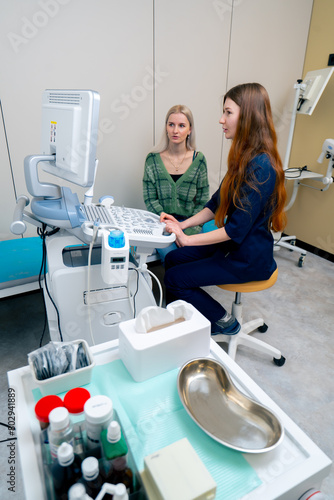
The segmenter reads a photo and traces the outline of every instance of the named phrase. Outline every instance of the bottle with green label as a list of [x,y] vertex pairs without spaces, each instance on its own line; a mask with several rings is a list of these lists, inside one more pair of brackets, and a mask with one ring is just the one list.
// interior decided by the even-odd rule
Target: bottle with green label
[[101,441],[104,457],[105,459],[110,460],[114,460],[114,459],[128,454],[128,448],[125,439],[123,435],[119,423],[113,419],[109,424],[107,429],[102,430],[101,435]]

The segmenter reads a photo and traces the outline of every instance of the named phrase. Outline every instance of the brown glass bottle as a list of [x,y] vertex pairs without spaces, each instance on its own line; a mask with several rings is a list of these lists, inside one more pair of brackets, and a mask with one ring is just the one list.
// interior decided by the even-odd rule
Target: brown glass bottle
[[121,483],[125,485],[128,493],[131,494],[134,488],[133,479],[133,474],[131,469],[127,465],[126,457],[123,456],[115,458],[112,462],[112,469],[110,474],[108,478],[108,482],[115,485]]
[[55,494],[57,499],[67,498],[67,493],[70,487],[81,478],[81,459],[73,453],[73,447],[68,443],[64,442],[59,446],[57,456],[57,463],[54,463],[51,470]]
[[91,498],[95,499],[101,489],[104,482],[99,469],[99,463],[96,457],[90,456],[92,457],[88,457],[82,461],[81,469],[82,469],[83,482],[86,488],[87,493]]

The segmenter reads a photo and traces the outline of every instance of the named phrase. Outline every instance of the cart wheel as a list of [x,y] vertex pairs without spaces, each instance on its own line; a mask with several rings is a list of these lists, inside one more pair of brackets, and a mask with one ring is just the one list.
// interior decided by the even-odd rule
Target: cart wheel
[[282,356],[281,357],[280,359],[274,358],[273,359],[274,364],[276,364],[278,366],[283,366],[286,360],[286,358]]
[[298,262],[298,267],[303,267],[305,256],[306,255],[301,255]]
[[268,329],[268,325],[266,325],[265,322],[262,326],[258,327],[258,331],[261,333],[265,333]]

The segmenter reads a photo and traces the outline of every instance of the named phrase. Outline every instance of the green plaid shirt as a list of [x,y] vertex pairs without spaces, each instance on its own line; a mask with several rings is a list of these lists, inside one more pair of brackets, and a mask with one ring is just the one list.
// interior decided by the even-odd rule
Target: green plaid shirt
[[[206,203],[209,199],[209,185],[207,171],[206,159],[202,153],[198,152],[192,163],[184,174],[175,182],[167,171],[163,163],[159,153],[149,153],[145,162],[145,168],[143,180],[143,194],[144,200],[147,210],[159,215],[163,212],[176,215],[183,218],[187,218],[201,211]],[[197,226],[184,231],[188,234],[193,234],[197,233],[201,230],[201,226]]]

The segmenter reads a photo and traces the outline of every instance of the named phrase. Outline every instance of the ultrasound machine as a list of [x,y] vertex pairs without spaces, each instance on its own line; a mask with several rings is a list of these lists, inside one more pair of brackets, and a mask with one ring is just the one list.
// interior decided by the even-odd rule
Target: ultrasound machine
[[[100,97],[97,92],[89,90],[47,90],[43,93],[42,106],[42,141],[41,154],[26,157],[24,163],[26,186],[32,198],[29,213],[26,208],[30,201],[26,195],[18,197],[11,232],[20,236],[26,231],[26,222],[34,224],[43,240],[43,263],[41,267],[44,271],[43,289],[51,341],[69,341],[80,338],[86,340],[90,346],[118,338],[119,323],[135,317],[143,308],[157,304],[152,291],[153,284],[151,277],[156,278],[147,268],[147,258],[155,248],[163,248],[175,241],[175,235],[164,232],[165,225],[159,222],[159,216],[140,209],[114,206],[112,197],[102,197],[98,205],[92,203],[93,187],[97,168],[96,149],[98,138],[98,124]],[[39,163],[44,171],[57,177],[88,189],[82,204],[70,188],[40,181],[38,173]],[[160,295],[160,305],[163,296],[159,281]],[[132,251],[136,249],[134,258]]]

